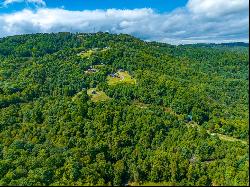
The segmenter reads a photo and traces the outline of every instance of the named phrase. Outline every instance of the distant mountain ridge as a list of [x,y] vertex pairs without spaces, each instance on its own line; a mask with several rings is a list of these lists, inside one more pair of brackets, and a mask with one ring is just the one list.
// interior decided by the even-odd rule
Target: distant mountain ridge
[[186,44],[183,46],[191,46],[206,47],[249,47],[249,43],[241,42],[231,42],[229,43],[218,43],[220,44],[212,43],[208,43],[192,44]]

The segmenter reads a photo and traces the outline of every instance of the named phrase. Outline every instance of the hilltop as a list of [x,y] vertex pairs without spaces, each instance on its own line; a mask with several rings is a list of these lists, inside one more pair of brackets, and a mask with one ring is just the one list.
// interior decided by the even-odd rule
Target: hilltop
[[85,33],[54,33],[52,34],[34,34],[13,36],[0,39],[0,185],[123,185],[127,184],[138,185],[156,184],[173,185],[248,185],[249,144],[248,139],[249,98],[248,94],[249,78],[249,47],[242,44],[227,44],[234,47],[225,47],[225,45],[182,45],[178,46],[156,42],[146,42],[125,34],[114,35],[106,33],[89,34]]

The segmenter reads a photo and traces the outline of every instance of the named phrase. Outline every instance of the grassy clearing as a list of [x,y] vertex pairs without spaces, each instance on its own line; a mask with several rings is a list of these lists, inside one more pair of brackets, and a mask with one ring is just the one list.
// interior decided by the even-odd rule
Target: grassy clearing
[[79,56],[83,58],[88,58],[96,52],[96,50],[95,49],[91,49],[91,50],[81,52],[77,54]]
[[72,96],[72,101],[76,101],[74,100],[77,99],[77,97],[79,97],[82,93],[82,91],[78,92],[73,98]]
[[[238,139],[228,136],[222,134],[214,133],[214,134],[218,135],[218,137],[222,140],[226,141],[230,141],[234,142],[238,141],[244,144],[247,144],[247,141],[242,140]],[[211,135],[213,134],[211,133],[210,133]]]
[[92,65],[93,68],[100,69],[104,67],[106,65],[104,64],[98,64],[96,65]]
[[95,53],[99,51],[102,52],[106,52],[106,51],[110,49],[108,48],[104,48],[101,50],[98,48],[94,48],[92,49],[91,49],[87,51],[83,51],[77,54],[79,56],[83,58],[88,58],[94,54]]
[[131,77],[127,71],[123,72],[120,71],[116,73],[117,77],[114,77],[108,76],[107,80],[109,85],[115,85],[123,83],[130,84],[136,84],[136,80]]
[[101,51],[101,52],[105,52],[109,50],[111,48],[107,47],[105,49],[104,47]]
[[97,91],[97,89],[95,88],[91,88],[87,90],[87,94],[91,97],[91,99],[93,102],[106,101],[110,99],[105,93],[106,92],[101,91]]

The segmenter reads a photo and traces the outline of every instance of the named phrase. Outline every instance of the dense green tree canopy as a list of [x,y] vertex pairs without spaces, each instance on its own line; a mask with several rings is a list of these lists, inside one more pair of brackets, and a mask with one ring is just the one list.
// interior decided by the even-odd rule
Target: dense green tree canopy
[[[185,45],[175,46],[154,42],[145,42],[128,35],[111,35],[107,33],[85,34],[58,33],[56,34],[40,34],[13,36],[0,39],[0,185],[114,185],[159,183],[167,185],[248,185],[249,176],[248,127],[248,104],[249,67],[248,45]],[[126,71],[137,82],[133,84],[127,83],[122,76],[119,84],[109,85],[106,78],[120,69]],[[85,73],[91,67],[98,68],[93,72]],[[87,92],[90,88],[97,88],[91,95]],[[103,101],[97,99],[102,97],[101,93],[108,99]],[[95,94],[96,100],[92,99]]]

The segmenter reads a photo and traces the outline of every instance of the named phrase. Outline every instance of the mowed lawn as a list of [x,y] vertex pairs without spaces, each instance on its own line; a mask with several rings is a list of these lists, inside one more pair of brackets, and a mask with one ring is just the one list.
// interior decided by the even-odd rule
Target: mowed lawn
[[108,85],[115,85],[123,83],[130,84],[136,84],[136,80],[131,77],[127,71],[123,72],[119,72],[115,73],[120,77],[114,77],[108,76],[107,81],[108,81]]
[[110,99],[105,93],[106,92],[100,91],[99,91],[95,88],[91,88],[87,90],[87,94],[92,98],[90,99],[94,102],[102,101],[106,101]]

